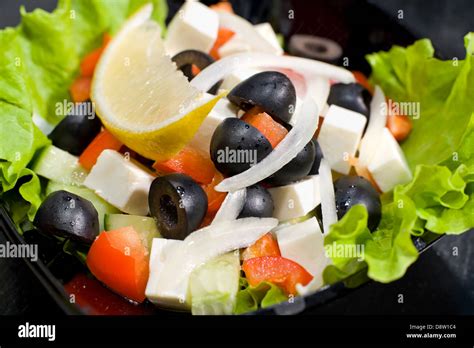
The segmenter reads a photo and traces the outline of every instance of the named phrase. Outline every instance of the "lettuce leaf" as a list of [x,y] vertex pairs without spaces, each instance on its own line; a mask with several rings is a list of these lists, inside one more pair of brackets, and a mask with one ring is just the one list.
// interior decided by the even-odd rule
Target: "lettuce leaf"
[[144,4],[150,2],[154,4],[153,18],[163,26],[167,15],[166,0],[100,0],[82,1],[60,0],[57,9],[51,13],[38,9],[30,13],[21,8],[21,24],[15,28],[0,30],[0,109],[0,198],[7,203],[18,224],[22,218],[32,219],[42,199],[40,182],[37,176],[27,167],[37,151],[48,144],[49,140],[35,125],[32,118],[33,114],[38,115],[54,125],[64,116],[57,104],[69,100],[68,88],[78,73],[81,58],[92,49],[99,46],[104,32],[114,33],[128,16]]
[[243,314],[249,312],[258,310],[260,308],[266,308],[288,300],[288,298],[278,286],[268,282],[263,282],[255,287],[250,286],[245,278],[241,277],[240,280],[240,289],[236,297],[236,303],[234,309],[234,314]]
[[443,166],[433,166],[421,165],[416,168],[414,178],[409,184],[396,186],[389,203],[386,196],[383,204],[381,221],[376,231],[370,233],[367,228],[367,212],[364,206],[360,205],[353,206],[342,219],[332,226],[329,233],[325,238],[325,247],[332,245],[339,245],[362,246],[362,257],[355,257],[353,253],[342,255],[330,253],[333,264],[325,269],[324,280],[328,285],[354,274],[367,265],[367,273],[370,278],[383,283],[391,282],[402,277],[409,266],[415,262],[418,256],[418,252],[413,243],[412,236],[422,236],[426,230],[441,234],[458,234],[474,228],[474,166],[461,165],[454,172]]
[[398,102],[412,102],[419,103],[420,109],[420,115],[413,119],[413,131],[402,147],[412,170],[419,164],[438,164],[452,157],[461,145],[468,129],[474,109],[472,101],[474,94],[474,33],[470,33],[465,36],[466,58],[460,61],[456,60],[442,61],[434,58],[434,50],[430,41],[426,39],[418,41],[406,48],[395,46],[388,52],[380,52],[368,55],[367,59],[372,68],[371,82],[381,86],[386,95]]

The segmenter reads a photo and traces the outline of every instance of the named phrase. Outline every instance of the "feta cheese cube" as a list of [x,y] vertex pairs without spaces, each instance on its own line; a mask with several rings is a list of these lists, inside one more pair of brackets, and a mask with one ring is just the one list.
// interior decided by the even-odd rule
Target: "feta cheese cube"
[[266,22],[268,23],[263,23],[255,25],[254,27],[261,36],[274,47],[275,50],[275,54],[280,55],[282,55],[284,52],[281,46],[277,36],[270,23]]
[[221,86],[221,90],[222,89],[230,91],[231,90],[237,85],[241,82],[258,73],[262,71],[259,71],[261,70],[245,68],[247,69],[243,69],[235,70],[225,78]]
[[99,196],[109,203],[125,213],[144,216],[148,214],[148,195],[150,187],[154,177],[141,168],[130,160],[125,159],[120,153],[112,150],[104,150],[98,158],[96,164],[92,167],[91,171],[84,182],[84,185],[95,192]]
[[168,55],[173,56],[182,51],[192,49],[199,50],[207,53],[211,50],[217,38],[218,32],[219,22],[217,13],[197,1],[187,1],[181,8],[172,20],[168,28],[168,32],[164,44]]
[[389,191],[399,184],[403,184],[408,182],[412,179],[412,175],[403,152],[396,140],[388,129],[384,128],[381,136],[380,143],[369,164],[368,169],[376,183],[383,192]]
[[145,292],[145,294],[149,301],[157,305],[169,308],[178,309],[189,309],[189,305],[187,302],[187,286],[177,287],[167,287],[165,283],[168,281],[170,284],[172,280],[163,279],[162,275],[166,262],[174,252],[175,248],[181,248],[184,241],[159,238],[153,239],[149,266],[150,274]]
[[303,222],[285,227],[275,232],[280,250],[282,256],[295,262],[302,266],[314,277],[313,282],[313,286],[320,287],[324,284],[322,275],[325,268],[329,261],[326,255],[324,245],[324,239],[318,223],[315,217],[314,217]]
[[326,114],[318,137],[318,141],[325,157],[333,170],[346,175],[349,173],[351,167],[349,163],[350,158],[355,156],[357,150],[367,121],[366,117],[361,114],[335,105],[331,105]]
[[202,152],[209,153],[210,149],[210,144],[212,136],[215,130],[220,123],[225,119],[231,117],[236,117],[239,109],[226,98],[225,97],[220,99],[212,110],[204,120],[194,137],[190,142],[189,146],[196,148]]
[[315,175],[294,183],[285,186],[270,188],[269,191],[273,199],[274,207],[273,217],[277,218],[280,221],[285,221],[304,216],[310,212],[320,204],[320,191],[319,176]]
[[[219,48],[218,52],[220,57],[226,57],[233,54],[246,52],[257,51],[253,46],[249,44],[245,37],[237,34],[232,37],[232,38]],[[280,45],[277,37],[272,27],[269,23],[263,23],[253,26],[256,32],[255,34],[260,36],[266,41],[270,44],[270,48],[271,52],[266,52],[277,55],[282,55],[284,52]]]

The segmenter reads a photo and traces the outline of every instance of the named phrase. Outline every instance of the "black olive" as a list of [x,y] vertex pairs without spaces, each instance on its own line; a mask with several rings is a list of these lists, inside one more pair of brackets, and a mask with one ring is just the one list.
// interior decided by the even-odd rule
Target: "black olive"
[[348,84],[338,83],[331,86],[330,92],[327,103],[330,105],[335,105],[360,113],[369,118],[370,110],[370,105],[369,105],[371,97],[369,91],[361,85],[357,83],[350,83]]
[[353,205],[361,204],[366,207],[368,214],[368,227],[370,231],[374,231],[379,224],[381,217],[381,201],[378,193],[368,180],[362,177],[354,176],[343,176],[334,182],[337,214],[340,220],[350,209]]
[[43,202],[38,210],[34,220],[34,225],[42,232],[46,234],[64,237],[87,244],[91,244],[99,233],[99,222],[98,213],[91,202],[79,196],[69,192],[61,190],[51,193]]
[[309,173],[309,175],[318,175],[319,173],[319,169],[321,161],[322,157],[323,159],[323,154],[320,146],[317,140],[312,139],[314,140],[312,140],[315,146],[315,151],[316,153],[314,161],[311,169]]
[[[201,51],[195,50],[186,50],[179,53],[172,57],[172,60],[188,79],[190,81],[195,77],[192,71],[192,65],[196,66],[201,70],[214,63],[215,61],[211,56]],[[207,93],[213,94],[217,94],[219,88],[222,83],[222,80],[213,86]]]
[[182,174],[172,174],[156,178],[152,183],[148,197],[149,203],[150,213],[156,220],[160,232],[165,238],[172,239],[183,240],[200,226],[205,216],[207,210],[208,202],[207,196],[203,189],[193,179],[186,175]]
[[231,90],[227,97],[230,101],[244,111],[249,111],[253,106],[258,106],[271,116],[285,123],[289,123],[293,115],[296,103],[296,91],[294,86],[290,79],[285,75],[279,72],[271,71],[256,74],[240,83]]
[[100,120],[96,115],[91,101],[75,104],[72,112],[63,119],[54,129],[50,134],[49,137],[52,141],[53,145],[70,153],[77,156],[81,154],[90,143],[99,133],[102,125]]
[[245,122],[237,118],[227,118],[217,127],[211,139],[210,150],[211,158],[218,170],[226,176],[232,176],[245,171],[266,157],[272,150],[271,144],[259,130]]
[[242,210],[238,218],[257,217],[261,218],[273,216],[274,205],[272,197],[269,191],[262,186],[258,184],[246,188],[246,197],[244,205]]
[[309,174],[315,160],[316,152],[315,144],[311,140],[297,155],[297,156],[275,173],[270,176],[267,180],[267,182],[273,185],[278,186],[286,185],[292,182],[298,181],[303,178]]

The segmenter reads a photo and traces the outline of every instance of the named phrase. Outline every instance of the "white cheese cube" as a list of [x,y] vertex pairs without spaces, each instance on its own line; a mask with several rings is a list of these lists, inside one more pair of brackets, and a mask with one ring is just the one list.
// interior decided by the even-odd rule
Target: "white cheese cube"
[[182,51],[192,49],[199,50],[207,53],[211,50],[217,38],[219,22],[217,14],[206,6],[196,1],[187,1],[181,8],[170,23],[165,41],[165,48],[168,55],[173,56]]
[[270,23],[262,23],[254,26],[254,27],[261,36],[274,47],[276,56],[277,55],[282,55],[284,52],[281,46],[277,36]]
[[231,90],[237,85],[241,82],[258,73],[262,71],[255,69],[238,69],[240,70],[235,70],[225,78],[220,88],[229,91]]
[[187,301],[187,286],[179,287],[167,287],[160,283],[167,281],[162,276],[166,262],[171,254],[174,252],[174,248],[182,247],[183,241],[159,238],[154,238],[150,255],[150,261],[149,265],[150,273],[146,289],[145,294],[149,301],[157,305],[169,308],[178,309],[189,309],[189,305]]
[[320,191],[319,176],[315,175],[307,178],[295,183],[290,184],[285,186],[270,188],[269,191],[273,199],[274,207],[273,217],[277,218],[280,221],[285,221],[304,216],[310,212],[320,204]]
[[280,250],[282,256],[297,263],[307,270],[314,277],[313,284],[320,288],[323,284],[323,279],[322,275],[325,268],[329,261],[326,255],[324,245],[324,239],[318,223],[315,217],[314,217],[303,222],[285,227],[275,232]]
[[[245,37],[237,34],[232,37],[232,38],[219,48],[218,52],[220,57],[226,57],[234,54],[246,52],[257,51],[256,49],[249,44]],[[254,26],[255,30],[255,35],[259,35],[266,41],[270,44],[273,49],[271,52],[266,52],[277,55],[282,55],[284,52],[280,45],[277,37],[273,29],[269,23],[263,23]]]
[[396,140],[388,129],[384,127],[380,141],[380,142],[374,155],[369,164],[368,168],[373,178],[381,190],[385,192],[392,190],[397,184],[404,184],[408,182],[412,179],[412,175],[403,152]]
[[244,38],[237,34],[236,34],[229,40],[218,49],[218,53],[221,58],[223,58],[234,54],[246,52],[250,52],[253,48],[246,42]]
[[351,167],[349,163],[350,158],[355,156],[357,150],[367,121],[366,117],[362,114],[331,104],[325,117],[318,137],[318,141],[325,157],[333,170],[343,174],[348,174]]
[[92,168],[90,173],[84,182],[84,185],[95,192],[99,196],[109,203],[125,213],[144,216],[148,214],[148,195],[150,187],[154,177],[141,168],[130,160],[126,159],[118,152],[111,150],[104,150],[98,158],[96,163]]
[[199,150],[208,154],[210,150],[210,144],[212,136],[215,130],[220,123],[225,119],[231,117],[236,117],[239,109],[226,98],[225,97],[220,99],[212,110],[204,120],[197,132],[188,145]]

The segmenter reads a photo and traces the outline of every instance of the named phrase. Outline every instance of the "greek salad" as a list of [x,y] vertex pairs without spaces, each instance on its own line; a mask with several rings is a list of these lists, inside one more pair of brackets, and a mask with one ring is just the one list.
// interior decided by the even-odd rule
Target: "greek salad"
[[[0,69],[6,73],[0,79],[0,113],[3,118],[0,160],[1,195],[21,233],[29,229],[65,244],[83,261],[91,275],[114,292],[135,303],[150,302],[162,308],[188,311],[200,315],[241,314],[310,294],[366,268],[371,279],[386,283],[400,278],[418,256],[417,246],[427,234],[459,234],[474,227],[474,131],[474,98],[473,33],[466,35],[467,58],[456,63],[435,59],[430,41],[421,39],[412,46],[367,55],[373,73],[370,80],[358,71],[314,60],[286,55],[280,37],[269,23],[254,25],[234,13],[229,1],[210,6],[188,0],[165,27],[166,7],[165,1],[123,1],[122,8],[112,1],[98,2],[86,9],[79,1],[61,1],[54,13],[22,11],[22,25],[0,32],[0,42],[9,48],[0,54]],[[14,57],[22,57],[15,68]]]

